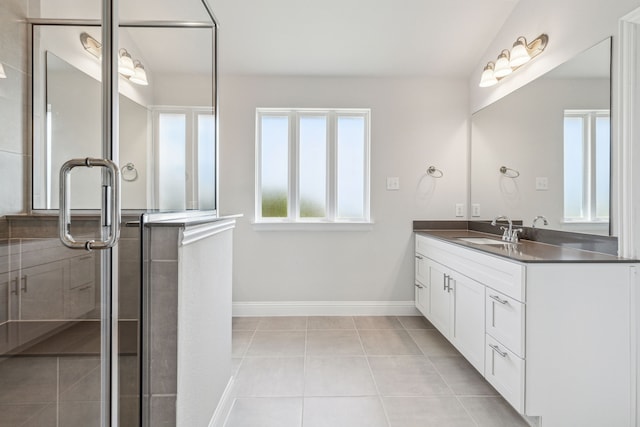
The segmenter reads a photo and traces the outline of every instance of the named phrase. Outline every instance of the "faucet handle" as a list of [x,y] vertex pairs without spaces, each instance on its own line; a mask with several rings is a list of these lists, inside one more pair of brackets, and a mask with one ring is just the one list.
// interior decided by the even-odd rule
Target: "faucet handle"
[[510,241],[511,240],[511,236],[508,228],[504,226],[500,226],[500,229],[503,230],[502,240],[506,241]]
[[510,242],[514,243],[518,243],[519,242],[519,238],[518,233],[522,233],[524,230],[521,228],[516,228],[518,229],[513,229],[512,232]]

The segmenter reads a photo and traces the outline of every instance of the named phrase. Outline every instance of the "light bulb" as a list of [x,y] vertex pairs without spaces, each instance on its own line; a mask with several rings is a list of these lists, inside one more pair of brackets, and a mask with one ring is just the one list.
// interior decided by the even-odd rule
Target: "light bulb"
[[494,73],[495,78],[501,78],[506,76],[510,74],[512,70],[509,63],[509,51],[505,49],[501,53],[498,58],[495,64]]
[[129,77],[129,80],[133,83],[140,85],[147,86],[148,82],[146,72],[143,65],[139,62],[141,61],[136,60],[135,63],[135,72],[133,76]]
[[119,51],[118,72],[124,76],[129,77],[135,75],[134,64],[131,56],[126,49],[122,48]]
[[495,85],[498,81],[494,74],[494,64],[490,61],[484,68],[480,81],[479,86],[482,87],[489,87]]
[[523,37],[519,37],[513,45],[513,47],[510,53],[510,66],[513,68],[523,65],[528,62],[531,58],[527,49],[526,44],[526,39]]

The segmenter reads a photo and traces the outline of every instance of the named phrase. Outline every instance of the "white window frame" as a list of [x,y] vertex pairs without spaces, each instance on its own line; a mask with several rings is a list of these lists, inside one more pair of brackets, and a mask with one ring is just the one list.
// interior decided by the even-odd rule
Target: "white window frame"
[[[565,110],[563,118],[572,117],[579,117],[583,119],[583,146],[584,160],[582,182],[583,180],[583,203],[582,208],[583,216],[579,218],[572,217],[570,218],[565,215],[565,208],[563,204],[563,222],[569,224],[592,223],[608,223],[611,217],[597,217],[596,212],[596,160],[595,156],[596,146],[596,119],[600,117],[607,117],[611,123],[610,110],[603,109],[585,110],[571,109],[573,110]],[[610,189],[609,212],[611,207],[611,187]],[[611,145],[611,134],[609,140]]]
[[[254,222],[255,228],[263,230],[298,229],[303,230],[354,229],[371,229],[372,223],[370,209],[370,109],[317,109],[295,108],[256,108],[256,115],[255,210]],[[299,208],[300,188],[299,182],[300,172],[299,148],[300,142],[300,117],[327,117],[327,157],[325,217],[321,218],[301,217]],[[341,218],[337,216],[337,166],[338,162],[337,145],[337,121],[339,117],[360,117],[364,119],[364,170],[363,218]],[[287,202],[288,216],[280,218],[262,217],[262,173],[261,169],[262,161],[262,118],[267,116],[288,117],[288,181]]]

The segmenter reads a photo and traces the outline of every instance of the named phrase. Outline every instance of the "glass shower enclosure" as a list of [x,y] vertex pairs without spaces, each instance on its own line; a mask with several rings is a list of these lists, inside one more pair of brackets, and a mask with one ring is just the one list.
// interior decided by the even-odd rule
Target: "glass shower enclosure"
[[30,6],[26,13],[30,31],[32,135],[31,201],[21,214],[6,216],[6,236],[0,235],[0,426],[76,427],[107,426],[151,426],[145,391],[161,382],[143,356],[149,338],[142,309],[146,296],[143,288],[141,215],[160,212],[215,211],[217,198],[216,22],[206,0],[180,2],[141,0],[46,0]]

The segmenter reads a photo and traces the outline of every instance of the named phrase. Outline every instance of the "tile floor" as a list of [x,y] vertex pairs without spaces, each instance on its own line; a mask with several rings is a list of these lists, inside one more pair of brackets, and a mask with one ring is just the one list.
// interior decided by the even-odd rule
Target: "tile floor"
[[520,417],[440,333],[422,317],[381,316],[377,317],[273,317],[233,319],[233,353],[236,376],[234,388],[234,402],[224,427],[464,427],[515,427],[528,425]]

